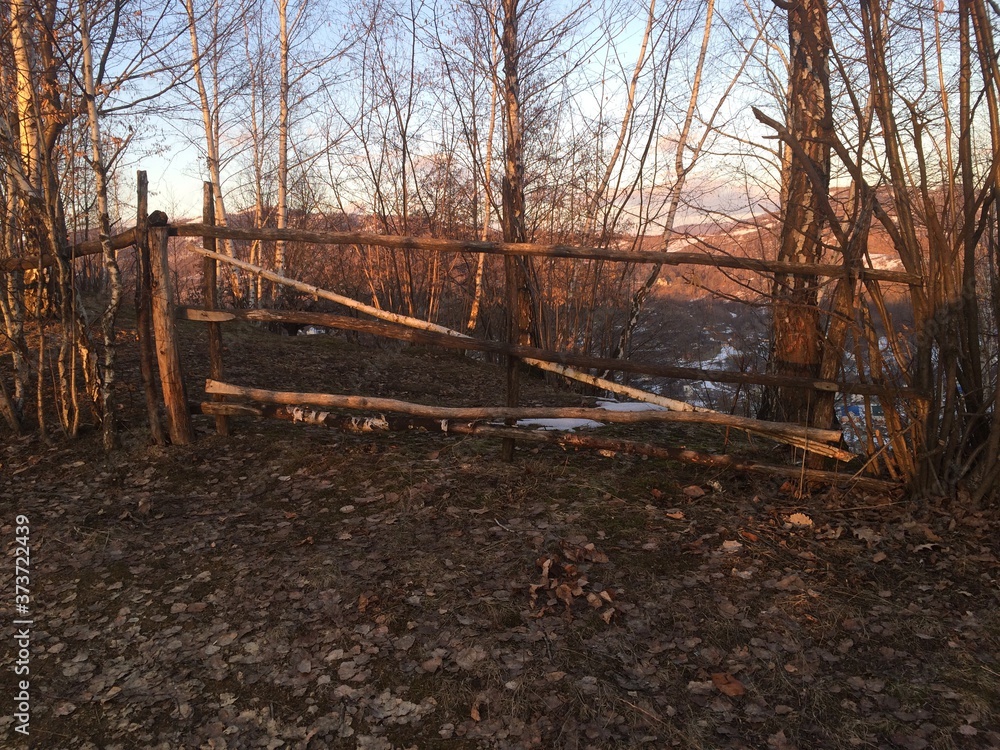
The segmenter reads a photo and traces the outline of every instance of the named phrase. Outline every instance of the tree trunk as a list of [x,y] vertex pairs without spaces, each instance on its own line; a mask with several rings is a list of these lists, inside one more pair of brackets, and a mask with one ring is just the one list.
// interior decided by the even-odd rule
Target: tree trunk
[[[503,24],[501,42],[504,64],[504,99],[506,135],[505,172],[502,187],[504,241],[511,243],[526,242],[523,149],[523,126],[520,97],[519,60],[521,51],[518,40],[519,0],[502,0]],[[507,296],[507,337],[510,344],[530,344],[531,298],[525,266],[528,258],[507,256],[505,260]],[[508,407],[518,407],[520,390],[519,359],[507,356],[507,387],[506,402]],[[502,450],[504,461],[513,460],[514,440],[504,439]]]
[[[483,165],[483,199],[484,213],[480,230],[480,240],[485,242],[488,238],[493,208],[491,192],[493,150],[499,90],[498,59],[499,50],[494,25],[491,18],[491,93],[489,123]],[[470,332],[474,332],[476,328],[482,299],[485,267],[485,254],[481,252],[477,256],[472,303],[466,328]],[[476,144],[472,144],[474,153]]]
[[[277,187],[277,228],[282,229],[287,227],[288,212],[287,201],[288,177],[288,139],[289,117],[289,61],[288,0],[278,0],[277,4],[279,16],[279,97]],[[285,274],[286,256],[285,242],[279,240],[275,245],[274,270],[279,274]],[[272,291],[272,300],[279,301],[282,295],[282,286],[275,286]]]
[[115,250],[111,244],[111,228],[108,198],[108,171],[103,157],[100,118],[96,100],[97,93],[94,73],[89,19],[86,0],[80,0],[80,38],[82,49],[82,65],[84,96],[86,103],[91,143],[91,164],[95,179],[100,238],[102,246],[102,258],[107,277],[109,299],[101,320],[104,353],[100,377],[100,408],[104,449],[109,451],[117,447],[118,437],[115,420],[115,406],[114,391],[116,376],[117,347],[115,325],[122,298],[122,283]]
[[[781,207],[782,219],[778,260],[797,263],[818,263],[822,255],[826,215],[823,202],[827,194],[830,169],[830,142],[833,135],[829,78],[830,43],[828,38],[826,0],[801,0],[789,4],[788,23],[790,66],[788,89],[788,131],[801,145],[801,152],[793,150],[783,177]],[[811,276],[776,274],[773,288],[771,368],[776,374],[803,377],[817,377],[821,358],[817,279]],[[799,389],[779,389],[769,417],[805,424],[810,424],[811,392]],[[809,174],[819,175],[819,185]]]

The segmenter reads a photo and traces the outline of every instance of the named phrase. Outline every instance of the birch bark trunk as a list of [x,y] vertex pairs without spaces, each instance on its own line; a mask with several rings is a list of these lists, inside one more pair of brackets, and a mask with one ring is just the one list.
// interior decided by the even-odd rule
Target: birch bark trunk
[[101,326],[104,349],[100,381],[100,408],[102,424],[102,438],[105,450],[112,450],[117,446],[118,440],[115,418],[115,406],[114,389],[116,381],[117,346],[115,326],[122,298],[122,281],[116,253],[110,241],[112,231],[110,219],[108,196],[108,171],[102,151],[102,136],[95,81],[88,9],[86,0],[79,0],[80,20],[79,30],[82,56],[82,76],[91,144],[91,166],[94,174],[103,265],[107,276],[109,300],[101,319]]

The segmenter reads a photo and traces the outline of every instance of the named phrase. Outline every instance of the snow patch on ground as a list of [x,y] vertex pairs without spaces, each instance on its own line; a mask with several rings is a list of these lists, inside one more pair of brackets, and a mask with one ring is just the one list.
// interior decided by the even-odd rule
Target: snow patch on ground
[[871,264],[873,268],[883,270],[905,270],[904,265],[901,259],[889,254],[879,254],[870,254]]
[[741,351],[727,343],[722,345],[719,353],[711,359],[702,361],[702,366],[709,366],[713,365],[724,366],[728,364],[730,360],[739,358]]
[[542,430],[566,431],[572,432],[578,429],[587,429],[600,427],[604,426],[603,423],[588,419],[552,418],[554,419],[530,419],[520,420],[516,423],[518,427],[535,427]]
[[614,412],[630,412],[653,411],[666,411],[665,407],[650,403],[644,402],[620,402],[602,399],[598,399],[596,406],[601,409]]

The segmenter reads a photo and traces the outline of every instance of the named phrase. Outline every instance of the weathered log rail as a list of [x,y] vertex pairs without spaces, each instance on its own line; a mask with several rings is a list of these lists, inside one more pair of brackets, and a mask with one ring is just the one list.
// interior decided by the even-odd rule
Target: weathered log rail
[[[49,254],[44,254],[40,256],[14,257],[0,260],[0,272],[7,273],[18,270],[28,270],[49,267],[56,264],[56,258]],[[102,245],[100,240],[89,240],[70,246],[66,257],[72,260],[92,255],[98,255],[102,253]],[[110,238],[112,250],[121,250],[135,245],[137,235],[135,227]]]
[[805,264],[749,258],[726,254],[672,251],[636,251],[611,248],[569,246],[560,244],[512,243],[382,235],[371,233],[347,232],[324,232],[295,229],[246,229],[202,223],[178,225],[171,231],[178,237],[211,237],[222,239],[298,242],[329,245],[368,245],[403,250],[413,250],[446,253],[478,253],[588,260],[606,260],[637,264],[690,265],[753,271],[760,273],[776,273],[833,278],[854,277],[859,279],[904,284],[920,284],[920,276],[902,271],[872,268],[861,265],[854,267],[829,264]]
[[638,455],[748,473],[782,477],[796,481],[802,479],[807,481],[874,492],[892,492],[900,489],[897,483],[862,475],[775,465],[743,459],[727,454],[712,454],[694,450],[635,441],[553,431],[529,430],[459,420],[433,419],[422,417],[393,417],[384,415],[347,417],[297,406],[203,402],[190,405],[193,412],[213,416],[233,416],[270,418],[289,422],[321,426],[353,434],[408,431],[512,439],[630,455]]
[[419,404],[386,398],[280,391],[239,386],[208,379],[205,388],[207,394],[242,397],[251,401],[284,405],[397,413],[433,419],[462,420],[582,419],[625,424],[652,422],[691,424],[706,424],[744,430],[781,440],[810,441],[833,457],[846,461],[854,457],[848,452],[822,445],[840,439],[841,433],[836,430],[825,430],[786,423],[769,422],[714,412],[699,412],[658,410],[617,412],[603,409],[578,407],[444,407]]
[[[511,243],[408,237],[352,232],[322,232],[294,229],[246,229],[203,223],[170,225],[170,236],[259,241],[289,241],[331,245],[365,245],[445,253],[479,253],[544,257],[583,260],[606,260],[638,264],[689,265],[752,271],[759,273],[776,273],[833,278],[853,276],[858,279],[910,285],[920,283],[920,276],[903,271],[862,266],[848,267],[830,264],[801,264],[713,253],[670,251],[641,251],[535,243]],[[26,270],[55,265],[56,259],[50,255],[9,258],[0,260],[0,271]],[[88,240],[71,246],[67,257],[74,259],[102,253],[100,240]],[[111,237],[112,249],[119,250],[136,244],[136,229],[132,228]]]

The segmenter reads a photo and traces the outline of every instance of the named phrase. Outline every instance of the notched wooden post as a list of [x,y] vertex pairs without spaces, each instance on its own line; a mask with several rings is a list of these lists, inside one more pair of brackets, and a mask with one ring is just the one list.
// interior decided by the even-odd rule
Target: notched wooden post
[[169,229],[166,225],[166,215],[156,211],[150,218],[150,230],[152,313],[160,375],[170,441],[178,446],[193,442],[193,430],[187,400],[177,341],[172,299],[171,280],[168,258]]
[[[218,322],[208,322],[209,364],[210,379],[221,380],[223,376],[223,350],[221,326]],[[203,260],[203,295],[204,309],[212,311],[218,308],[217,261],[213,258],[206,256]],[[204,185],[203,202],[203,224],[210,226],[215,226],[215,208],[213,183],[205,181]],[[217,435],[228,436],[230,433],[228,417],[220,414],[215,417]],[[204,236],[203,241],[204,249],[214,253],[217,249],[217,241],[214,237]],[[224,397],[214,395],[213,400],[222,401]]]
[[147,414],[152,439],[158,445],[166,445],[166,440],[159,414],[159,403],[155,383],[154,345],[152,323],[151,278],[148,230],[148,182],[146,172],[139,170],[137,174],[137,212],[135,232],[136,264],[136,321],[140,360],[140,373],[144,391]]

